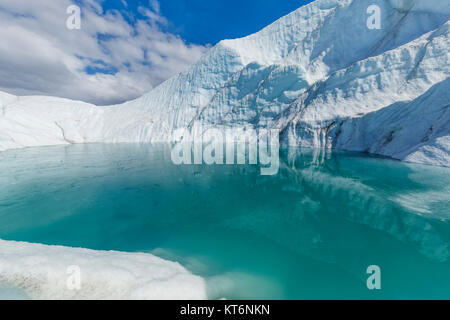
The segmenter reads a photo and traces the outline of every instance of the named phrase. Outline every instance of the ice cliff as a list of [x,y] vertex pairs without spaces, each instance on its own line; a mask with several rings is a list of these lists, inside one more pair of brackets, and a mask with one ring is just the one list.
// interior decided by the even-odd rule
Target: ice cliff
[[[413,162],[450,166],[450,62],[450,3],[446,0],[317,0],[280,19],[257,33],[241,39],[221,41],[186,71],[168,80],[141,98],[116,106],[100,107],[76,101],[40,96],[18,97],[0,93],[0,150],[32,146],[93,142],[147,142],[166,141],[174,129],[201,123],[206,127],[250,126],[254,128],[276,128],[281,130],[280,141],[285,145],[363,151]],[[371,14],[366,11],[373,4],[380,8],[380,29],[369,29],[366,23]]]

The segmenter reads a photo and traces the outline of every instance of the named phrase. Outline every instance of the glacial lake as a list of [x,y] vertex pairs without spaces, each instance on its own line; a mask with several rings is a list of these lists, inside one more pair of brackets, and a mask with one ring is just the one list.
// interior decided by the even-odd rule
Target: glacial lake
[[[450,169],[412,164],[354,153],[294,148],[280,151],[280,170],[275,176],[262,176],[257,165],[173,165],[166,145],[116,144],[87,144],[12,150],[0,153],[0,239],[95,249],[151,253],[163,258],[179,262],[190,271],[206,279],[210,299],[450,299]],[[369,290],[367,286],[367,268],[373,265],[380,267],[381,290]]]

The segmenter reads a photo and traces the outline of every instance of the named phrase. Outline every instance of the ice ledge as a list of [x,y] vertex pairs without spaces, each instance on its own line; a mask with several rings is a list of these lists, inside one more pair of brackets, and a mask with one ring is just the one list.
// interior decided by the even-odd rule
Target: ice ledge
[[[206,287],[205,282],[202,278],[193,275],[177,263],[164,260],[150,254],[142,253],[129,253],[110,251],[99,251],[84,249],[6,241],[0,240],[0,287],[13,288],[23,292],[32,299],[137,299],[141,300],[160,299],[206,299]],[[70,276],[71,266],[79,267],[81,278],[81,290],[71,290],[67,283]]]

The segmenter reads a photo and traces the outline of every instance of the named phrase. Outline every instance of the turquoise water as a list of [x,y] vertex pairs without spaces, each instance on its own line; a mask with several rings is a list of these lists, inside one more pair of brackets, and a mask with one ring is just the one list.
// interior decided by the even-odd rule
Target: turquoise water
[[[409,164],[352,153],[299,149],[282,150],[279,173],[275,176],[261,176],[258,166],[176,166],[171,163],[169,150],[165,146],[124,144],[111,145],[93,144],[13,150],[0,153],[0,239],[100,249],[150,252],[167,259],[178,261],[192,272],[206,278],[209,298],[264,299],[361,299],[450,298],[450,169]],[[368,290],[366,268],[377,264],[381,269],[381,290]]]

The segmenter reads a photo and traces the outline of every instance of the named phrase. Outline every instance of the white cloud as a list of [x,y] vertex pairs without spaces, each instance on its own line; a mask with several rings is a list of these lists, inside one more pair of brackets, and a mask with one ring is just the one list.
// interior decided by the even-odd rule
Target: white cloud
[[[98,2],[93,0],[83,0],[81,24],[81,30],[70,30],[66,28],[67,7],[73,3],[68,0],[2,0],[0,4],[0,90],[19,95],[37,94],[50,95],[82,100],[98,104],[110,104],[132,99],[141,95],[171,76],[181,71],[194,62],[208,49],[203,46],[186,44],[180,37],[164,31],[160,28],[169,22],[160,14],[159,3],[155,0],[150,0],[150,8],[140,8],[140,12],[145,18],[128,23],[120,12],[113,10],[104,12]],[[86,67],[93,69],[110,70],[110,73],[87,74]]]

